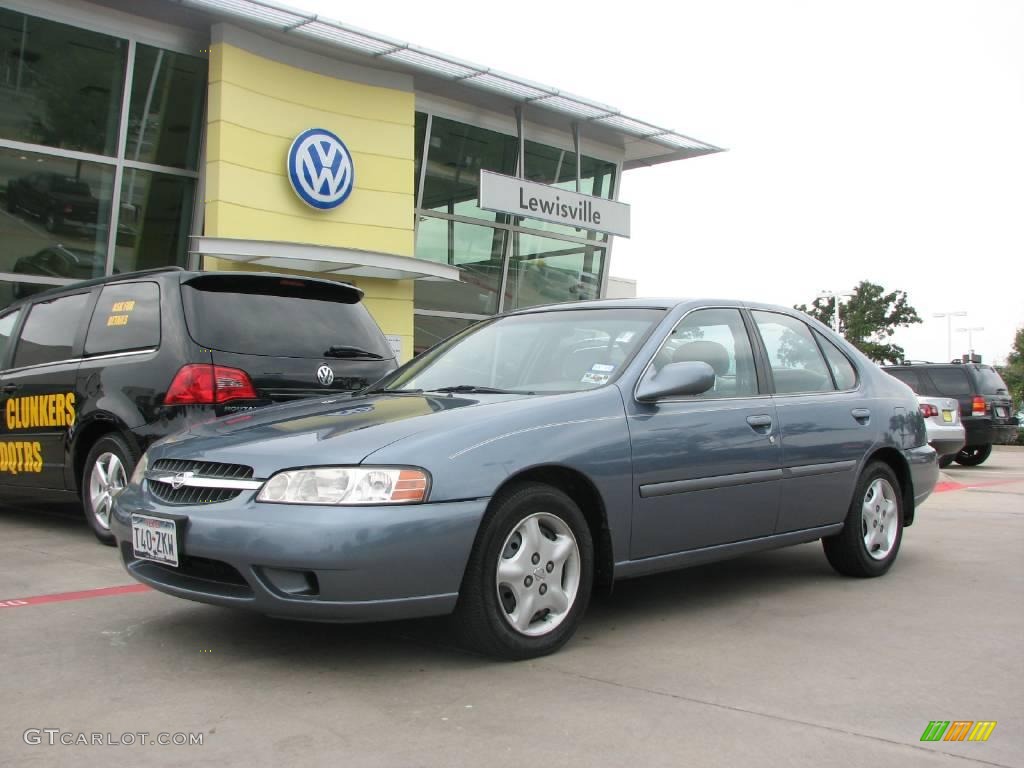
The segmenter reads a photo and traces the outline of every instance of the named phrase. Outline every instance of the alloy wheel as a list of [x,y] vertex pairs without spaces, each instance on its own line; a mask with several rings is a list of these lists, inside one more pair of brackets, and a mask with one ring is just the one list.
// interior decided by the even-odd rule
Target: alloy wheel
[[892,550],[898,533],[898,504],[895,490],[887,479],[879,477],[870,484],[866,492],[862,506],[862,535],[865,548],[870,557],[876,560],[884,560]]
[[105,452],[98,457],[93,465],[90,480],[89,496],[91,504],[91,511],[96,521],[103,530],[110,530],[110,518],[114,496],[127,485],[127,478],[123,463],[117,455],[111,452]]

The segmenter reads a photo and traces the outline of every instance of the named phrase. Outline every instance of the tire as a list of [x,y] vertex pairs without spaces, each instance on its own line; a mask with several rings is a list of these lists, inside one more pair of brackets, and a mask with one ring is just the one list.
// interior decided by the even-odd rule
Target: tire
[[[572,499],[559,489],[540,483],[526,483],[514,486],[496,496],[483,522],[467,565],[453,619],[457,636],[471,650],[500,659],[519,660],[547,655],[561,648],[573,635],[588,604],[593,586],[594,559],[593,540],[585,517]],[[519,612],[527,599],[534,609],[526,615]]]
[[52,211],[46,213],[44,220],[44,227],[47,232],[54,233],[58,232],[62,226],[62,219]]
[[[842,575],[864,578],[881,576],[887,572],[897,557],[902,538],[904,514],[901,486],[893,470],[885,463],[876,461],[868,464],[858,481],[843,530],[839,534],[822,539],[825,554],[832,567]],[[868,535],[873,536],[869,545]]]
[[946,468],[950,466],[954,461],[955,455],[948,455],[940,457],[938,464],[940,468]]
[[108,434],[99,439],[91,448],[85,460],[80,486],[83,510],[87,522],[99,541],[108,545],[115,545],[114,537],[109,528],[109,518],[111,511],[111,495],[128,483],[137,461],[137,456],[125,439],[118,434]]
[[991,453],[992,447],[990,443],[989,445],[973,446],[966,446],[957,453],[954,460],[960,465],[971,467],[980,465],[988,459]]

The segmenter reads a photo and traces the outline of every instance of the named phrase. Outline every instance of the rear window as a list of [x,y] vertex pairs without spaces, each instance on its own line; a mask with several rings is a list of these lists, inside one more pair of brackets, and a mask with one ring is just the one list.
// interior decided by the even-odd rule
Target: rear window
[[158,284],[151,282],[108,285],[104,287],[92,317],[85,346],[85,355],[95,355],[158,347],[160,342],[160,300]]
[[971,394],[971,386],[966,373],[962,368],[930,368],[928,373],[939,394],[952,397]]
[[241,354],[301,358],[322,358],[331,346],[356,347],[388,359],[394,356],[380,330],[358,298],[358,294],[350,288],[300,279],[223,275],[197,277],[181,287],[187,325],[191,337],[202,346],[217,350]]
[[986,395],[992,395],[999,394],[1004,395],[1008,394],[1007,386],[997,371],[991,368],[985,367],[980,367],[975,369],[975,376],[979,392]]

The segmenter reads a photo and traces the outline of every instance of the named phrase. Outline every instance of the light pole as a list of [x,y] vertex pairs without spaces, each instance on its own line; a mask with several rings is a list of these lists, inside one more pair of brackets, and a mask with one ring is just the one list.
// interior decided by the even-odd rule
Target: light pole
[[952,360],[951,342],[951,335],[952,331],[951,324],[952,317],[960,317],[968,315],[966,311],[953,311],[955,312],[936,313],[932,314],[934,318],[947,318],[947,352],[946,361],[948,362]]
[[848,298],[854,295],[850,292],[836,292],[821,290],[814,300],[825,298],[828,299],[833,299],[834,306],[834,310],[832,322],[833,329],[837,335],[840,334],[839,317],[839,309],[841,298]]
[[981,332],[985,330],[984,327],[977,326],[973,327],[956,328],[956,332],[966,332],[968,336],[969,359],[973,357],[974,353],[973,340],[973,332]]

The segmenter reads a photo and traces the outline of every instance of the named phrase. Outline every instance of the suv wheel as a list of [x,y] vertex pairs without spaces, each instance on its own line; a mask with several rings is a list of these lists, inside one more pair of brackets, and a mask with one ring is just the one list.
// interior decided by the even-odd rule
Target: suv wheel
[[136,460],[134,454],[125,440],[118,435],[110,434],[99,439],[88,453],[84,466],[81,484],[82,503],[87,522],[101,543],[114,545],[114,537],[110,530],[110,520],[113,504],[113,497],[126,486],[135,466]]
[[54,233],[58,231],[61,228],[62,222],[59,216],[51,210],[45,215],[44,222],[44,226],[47,232]]
[[955,458],[956,462],[963,466],[977,466],[983,463],[989,458],[992,449],[992,445],[983,445],[981,446],[966,446],[958,452]]
[[876,577],[886,573],[896,558],[902,538],[903,510],[901,487],[893,470],[884,462],[874,461],[866,467],[859,480],[842,530],[839,534],[822,539],[826,557],[835,570],[844,575],[858,577]]
[[511,488],[499,498],[483,525],[467,566],[454,616],[456,632],[468,647],[493,657],[517,660],[542,656],[556,651],[570,639],[589,601],[593,578],[593,543],[586,520],[577,505],[563,492],[546,484],[530,483]]

